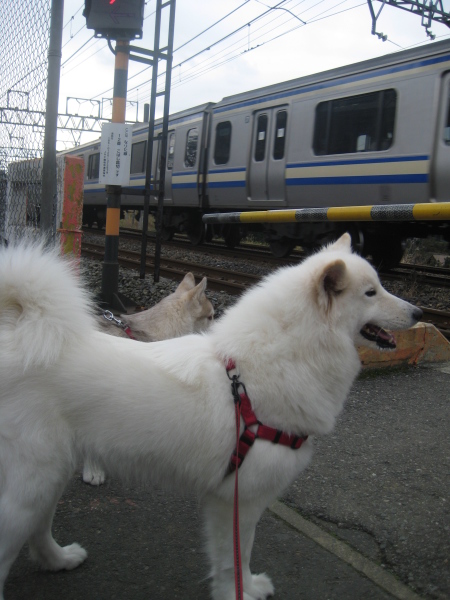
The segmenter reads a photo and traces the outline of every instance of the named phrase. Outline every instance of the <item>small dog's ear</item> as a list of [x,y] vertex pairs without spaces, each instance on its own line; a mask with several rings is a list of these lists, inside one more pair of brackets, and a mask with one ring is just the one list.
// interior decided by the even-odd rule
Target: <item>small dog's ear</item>
[[352,251],[351,242],[351,237],[349,233],[345,233],[332,244],[330,244],[327,248],[327,250],[335,250],[351,252]]
[[187,296],[190,300],[194,299],[198,301],[200,301],[201,296],[205,293],[206,288],[207,284],[207,279],[205,276],[198,285],[197,285],[192,289],[187,292]]
[[194,275],[190,272],[188,272],[178,286],[176,290],[176,292],[183,292],[188,291],[194,288],[195,286],[195,280]]
[[196,287],[196,288],[200,294],[205,292],[207,285],[207,279],[205,276],[201,281]]

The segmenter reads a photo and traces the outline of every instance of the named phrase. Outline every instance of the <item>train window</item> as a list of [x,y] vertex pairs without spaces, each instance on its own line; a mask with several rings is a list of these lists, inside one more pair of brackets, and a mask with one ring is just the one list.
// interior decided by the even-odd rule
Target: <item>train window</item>
[[197,151],[198,137],[198,128],[193,128],[188,131],[187,136],[185,156],[185,167],[194,167],[196,162]]
[[448,98],[449,103],[447,115],[447,120],[444,129],[444,142],[448,145],[450,145],[450,93],[449,96],[449,100]]
[[277,112],[276,116],[275,129],[275,134],[273,154],[273,159],[278,160],[284,158],[285,147],[287,120],[287,110],[282,110]]
[[232,129],[231,124],[229,121],[218,123],[216,129],[216,133],[214,153],[214,160],[215,164],[226,164],[228,161],[230,156],[231,138],[231,133]]
[[175,133],[171,133],[169,136],[168,150],[167,159],[167,170],[171,170],[173,169],[174,157],[175,137]]
[[392,146],[396,106],[396,92],[392,89],[323,102],[316,107],[315,124],[313,143],[313,148],[316,155],[337,154],[385,150]]
[[130,174],[139,173],[145,172],[145,167],[146,151],[147,141],[142,141],[133,144],[132,147],[130,169]]
[[264,160],[265,156],[266,140],[267,136],[267,132],[268,118],[267,114],[262,114],[258,116],[257,122],[257,126],[255,148],[255,153],[254,158],[256,162],[260,162]]
[[100,156],[100,152],[95,154],[91,154],[88,158],[88,162],[87,177],[88,180],[95,179],[99,179],[99,170]]

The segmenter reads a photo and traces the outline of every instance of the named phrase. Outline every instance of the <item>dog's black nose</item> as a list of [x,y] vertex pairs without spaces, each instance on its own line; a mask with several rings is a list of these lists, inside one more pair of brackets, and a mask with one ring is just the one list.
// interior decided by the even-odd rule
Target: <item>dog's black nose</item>
[[420,321],[421,317],[422,317],[423,313],[422,309],[418,308],[419,307],[414,307],[413,313],[413,317],[416,321]]

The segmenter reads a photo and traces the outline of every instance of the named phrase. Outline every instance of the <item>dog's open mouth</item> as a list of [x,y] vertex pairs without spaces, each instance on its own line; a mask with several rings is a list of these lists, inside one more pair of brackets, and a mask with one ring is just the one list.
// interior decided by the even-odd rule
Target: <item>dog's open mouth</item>
[[366,339],[371,342],[375,342],[379,348],[388,349],[392,349],[396,348],[396,341],[393,335],[380,327],[372,324],[368,323],[360,330],[361,335]]

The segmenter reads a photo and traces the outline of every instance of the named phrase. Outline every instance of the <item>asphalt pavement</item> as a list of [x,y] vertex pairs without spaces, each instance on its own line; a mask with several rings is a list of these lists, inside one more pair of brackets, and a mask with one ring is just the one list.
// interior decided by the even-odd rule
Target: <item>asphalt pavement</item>
[[[448,364],[364,373],[355,384],[334,432],[315,442],[316,449],[311,465],[264,515],[257,529],[251,570],[270,574],[275,587],[275,600],[389,600],[446,599],[450,598],[449,441],[450,368]],[[195,498],[178,496],[161,491],[125,487],[113,479],[98,488],[84,484],[78,472],[60,501],[54,523],[54,537],[63,545],[77,541],[88,550],[89,556],[85,563],[72,572],[49,573],[41,571],[28,559],[25,547],[12,569],[5,588],[5,600],[209,600],[207,560],[203,550],[201,518]]]

